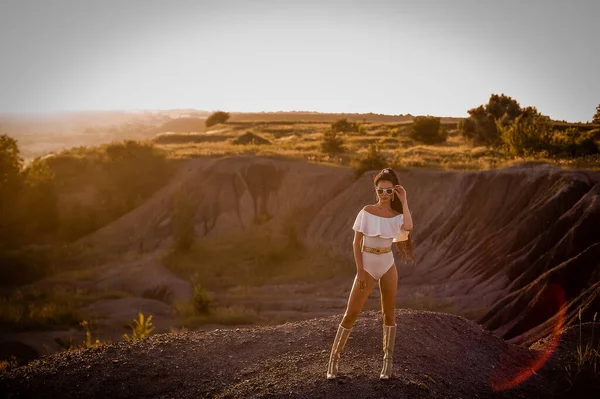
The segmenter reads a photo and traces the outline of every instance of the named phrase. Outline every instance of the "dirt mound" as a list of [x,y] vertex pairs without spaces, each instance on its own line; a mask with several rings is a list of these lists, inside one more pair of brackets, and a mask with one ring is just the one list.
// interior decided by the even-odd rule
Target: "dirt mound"
[[251,132],[247,132],[239,136],[231,141],[233,145],[234,144],[248,145],[249,144],[260,145],[271,144],[270,141],[262,137]]
[[[578,338],[569,330],[547,364],[530,374],[532,365],[544,355],[548,343],[540,343],[535,350],[509,344],[486,331],[476,324],[460,317],[430,312],[398,311],[397,316],[398,329],[393,361],[394,377],[387,381],[378,380],[382,361],[381,334],[381,319],[377,312],[366,312],[358,320],[342,355],[339,379],[331,381],[325,378],[326,365],[339,316],[292,323],[271,327],[155,335],[133,343],[122,342],[70,353],[61,353],[35,361],[0,378],[0,390],[11,397],[62,398],[86,397],[91,398],[109,397],[113,398],[138,397],[172,397],[183,398],[216,397],[245,398],[256,397],[333,398],[362,397],[458,398],[463,397],[509,398],[535,397],[540,398],[560,397],[557,393],[565,389],[564,366],[574,355],[574,344]],[[515,377],[532,374],[520,384],[511,383]],[[587,338],[590,326],[586,325],[582,330]],[[599,393],[589,391],[587,398]]]
[[140,297],[156,299],[169,304],[179,300],[188,301],[192,299],[193,295],[193,290],[190,283],[175,276],[172,272],[160,265],[159,261],[155,255],[145,256],[133,262],[110,268],[104,272],[97,278],[88,284],[96,288],[102,290],[106,290],[125,291]]
[[[542,164],[530,164],[499,170],[475,172],[402,171],[400,177],[407,191],[415,225],[413,236],[417,257],[417,267],[409,267],[399,263],[399,301],[416,296],[446,303],[453,311],[469,315],[499,336],[517,343],[529,344],[549,334],[556,323],[561,305],[565,305],[565,318],[568,325],[575,324],[579,307],[583,308],[583,320],[591,320],[594,312],[600,310],[600,222],[600,172],[570,171]],[[325,246],[352,262],[352,223],[361,206],[376,202],[371,182],[375,172],[369,172],[355,182],[352,170],[283,159],[245,156],[198,159],[187,162],[170,184],[137,209],[76,244],[84,249],[80,261],[109,261],[112,254],[121,255],[134,247],[140,254],[168,247],[173,240],[171,224],[174,198],[182,190],[186,190],[193,200],[195,233],[197,237],[220,236],[247,231],[260,225],[278,232],[292,219],[301,238],[310,246]]]
[[[155,193],[151,198],[138,208],[73,245],[73,250],[79,254],[73,261],[81,263],[92,261],[96,263],[108,262],[132,251],[142,254],[169,247],[172,242],[172,221],[175,208],[175,197],[185,191],[193,201],[195,233],[197,237],[224,235],[247,230],[258,223],[277,229],[281,228],[285,219],[292,217],[297,218],[310,217],[353,182],[353,174],[351,170],[295,161],[247,156],[230,157],[194,159],[185,164],[167,186]],[[315,189],[327,181],[327,189]]]
[[[515,343],[529,344],[551,332],[561,304],[566,306],[566,319],[569,324],[576,322],[579,307],[583,307],[583,320],[591,320],[595,311],[600,310],[600,222],[600,172],[568,171],[545,165],[526,166],[481,172],[459,173],[412,171],[400,173],[402,183],[407,190],[415,227],[413,236],[417,257],[417,267],[401,265],[399,295],[415,286],[428,297],[450,302],[456,310],[470,310],[481,317],[475,319],[498,335]],[[374,201],[374,195],[370,189],[373,173],[368,173],[326,205],[312,219],[307,235],[313,243],[327,243],[333,247],[349,249],[344,252],[350,260],[353,217],[363,204]]]

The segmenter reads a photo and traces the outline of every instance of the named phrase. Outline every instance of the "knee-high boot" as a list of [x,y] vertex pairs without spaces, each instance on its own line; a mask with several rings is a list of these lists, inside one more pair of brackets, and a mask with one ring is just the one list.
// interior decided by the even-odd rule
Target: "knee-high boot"
[[329,361],[327,371],[327,379],[336,379],[338,372],[338,364],[340,357],[342,351],[353,328],[347,329],[340,324],[337,331],[332,347]]
[[380,375],[380,379],[389,379],[392,375],[392,361],[395,342],[396,330],[396,325],[392,326],[388,326],[384,324],[383,327],[383,350],[384,354],[383,363],[383,367]]

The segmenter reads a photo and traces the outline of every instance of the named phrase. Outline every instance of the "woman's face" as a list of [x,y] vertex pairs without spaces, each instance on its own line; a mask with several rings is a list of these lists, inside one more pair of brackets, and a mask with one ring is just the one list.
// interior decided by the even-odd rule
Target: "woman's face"
[[393,183],[389,181],[381,180],[377,183],[377,184],[375,189],[378,197],[381,202],[384,202],[391,201],[393,194]]

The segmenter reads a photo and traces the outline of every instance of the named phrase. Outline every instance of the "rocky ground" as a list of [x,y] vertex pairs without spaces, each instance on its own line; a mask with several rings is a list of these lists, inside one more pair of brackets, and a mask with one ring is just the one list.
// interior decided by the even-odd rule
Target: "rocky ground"
[[[382,360],[382,337],[380,312],[365,311],[357,322],[344,351],[340,365],[340,377],[336,380],[326,380],[325,374],[332,341],[340,319],[339,315],[271,326],[181,333],[157,334],[132,343],[120,342],[74,352],[65,352],[45,357],[13,370],[0,378],[0,390],[5,398],[201,398],[246,398],[311,397],[334,398],[358,397],[435,398],[514,398],[599,397],[600,391],[586,380],[571,387],[565,378],[565,368],[575,357],[575,347],[579,340],[579,328],[568,328],[551,356],[546,356],[553,347],[551,339],[540,341],[530,348],[510,344],[490,333],[477,324],[461,317],[441,313],[400,310],[396,314],[398,327],[394,356],[394,377],[387,381],[380,381],[379,376]],[[592,336],[590,323],[581,329],[584,342]],[[550,359],[534,373],[535,364],[545,357]]]

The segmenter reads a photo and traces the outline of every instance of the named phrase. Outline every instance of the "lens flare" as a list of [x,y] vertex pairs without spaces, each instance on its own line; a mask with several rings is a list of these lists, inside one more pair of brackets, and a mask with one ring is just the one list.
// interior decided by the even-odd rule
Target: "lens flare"
[[[490,383],[492,390],[496,392],[510,389],[517,386],[527,380],[546,364],[556,349],[560,341],[562,334],[562,330],[564,326],[566,310],[564,289],[559,284],[551,284],[546,287],[549,293],[555,299],[558,309],[556,320],[551,336],[551,340],[543,351],[540,351],[539,356],[533,360],[526,366],[519,369],[514,376],[505,381],[500,380],[504,378],[494,374],[490,376]],[[494,372],[500,373],[500,367],[496,367]]]

